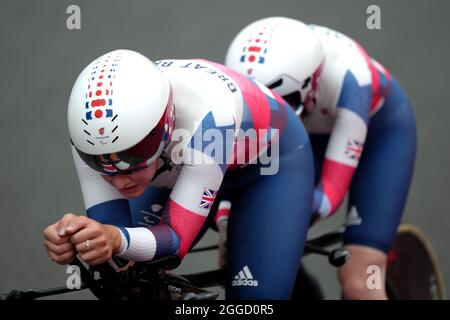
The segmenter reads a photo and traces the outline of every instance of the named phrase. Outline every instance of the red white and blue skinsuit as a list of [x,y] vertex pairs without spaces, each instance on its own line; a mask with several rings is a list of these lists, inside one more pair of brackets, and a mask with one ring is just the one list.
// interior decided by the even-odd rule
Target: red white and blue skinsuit
[[[121,228],[122,244],[119,257],[136,261],[144,261],[174,255],[183,258],[202,229],[207,227],[206,221],[216,196],[225,189],[232,189],[240,193],[240,198],[233,203],[233,213],[229,224],[230,228],[227,297],[234,299],[288,299],[294,284],[301,257],[310,217],[314,185],[314,172],[312,151],[305,128],[285,101],[265,87],[221,65],[204,60],[163,60],[156,63],[158,67],[169,79],[173,89],[173,98],[175,109],[175,129],[170,143],[163,154],[177,164],[157,176],[142,196],[134,199],[126,199],[97,172],[88,167],[73,148],[73,153],[88,216],[103,223],[113,224]],[[210,147],[215,138],[201,135],[209,131],[230,138],[212,153]],[[249,129],[266,129],[265,134],[251,137],[242,134]],[[270,163],[262,161],[261,154],[269,150],[273,153]],[[181,141],[176,135],[177,130],[183,130],[188,133]],[[249,147],[253,142],[259,142],[260,148],[255,151]],[[235,165],[233,159],[245,159]],[[158,167],[163,166],[163,161],[158,158]],[[180,157],[181,161],[175,161],[174,157]]]
[[387,252],[392,244],[403,211],[411,181],[415,161],[416,145],[416,128],[412,109],[405,94],[397,82],[383,66],[369,56],[357,42],[338,32],[327,28],[313,25],[311,27],[320,39],[325,49],[325,59],[316,94],[316,105],[312,112],[304,115],[302,119],[310,136],[315,158],[316,170],[316,186],[313,209],[323,217],[330,216],[337,210],[349,190],[348,216],[345,243],[365,245]]

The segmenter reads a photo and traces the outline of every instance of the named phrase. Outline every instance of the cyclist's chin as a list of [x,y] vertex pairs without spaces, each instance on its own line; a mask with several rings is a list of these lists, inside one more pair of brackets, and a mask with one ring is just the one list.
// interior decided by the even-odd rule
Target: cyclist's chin
[[119,190],[122,195],[126,198],[135,198],[140,196],[144,193],[146,188],[145,187],[140,185],[136,185],[136,186],[126,189],[123,189]]

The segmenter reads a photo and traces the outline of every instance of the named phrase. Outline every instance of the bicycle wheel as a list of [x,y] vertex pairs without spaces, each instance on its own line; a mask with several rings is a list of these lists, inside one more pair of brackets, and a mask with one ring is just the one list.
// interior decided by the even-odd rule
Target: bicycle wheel
[[388,259],[386,279],[386,288],[389,299],[396,300],[437,300],[446,299],[444,285],[438,261],[430,242],[422,231],[416,226],[409,224],[401,224],[399,228],[395,242],[388,254]]

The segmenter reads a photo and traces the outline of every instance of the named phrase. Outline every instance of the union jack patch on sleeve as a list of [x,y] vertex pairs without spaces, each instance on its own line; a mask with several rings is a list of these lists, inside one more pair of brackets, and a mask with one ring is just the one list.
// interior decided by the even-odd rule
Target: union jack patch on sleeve
[[202,197],[200,203],[200,208],[209,209],[213,203],[218,192],[212,189],[204,188]]
[[347,145],[345,153],[350,159],[359,160],[359,159],[361,156],[363,149],[363,143],[358,141],[354,139],[350,139],[347,143]]

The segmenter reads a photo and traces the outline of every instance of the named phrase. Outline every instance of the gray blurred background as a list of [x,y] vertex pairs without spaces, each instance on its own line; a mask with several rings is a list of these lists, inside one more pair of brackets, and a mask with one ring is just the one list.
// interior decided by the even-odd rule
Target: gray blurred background
[[[225,1],[203,0],[180,1],[162,0],[140,1],[23,1],[2,0],[0,4],[0,200],[0,292],[16,288],[39,287],[64,284],[67,278],[66,269],[50,262],[42,244],[42,230],[67,212],[83,213],[82,196],[71,157],[66,119],[66,105],[72,85],[80,71],[96,57],[112,49],[125,48],[139,51],[154,60],[162,58],[204,58],[222,62],[229,43],[239,30],[253,20],[272,15],[283,15],[336,29],[358,40],[372,56],[383,63],[400,81],[408,93],[417,118],[419,137],[417,165],[404,219],[418,225],[426,232],[435,248],[442,266],[447,287],[450,288],[450,256],[448,248],[450,236],[450,155],[448,125],[450,117],[448,79],[450,48],[448,36],[450,29],[450,2],[446,0],[401,0],[391,1],[341,0],[275,0]],[[321,281],[328,299],[340,298],[335,272],[323,257],[307,257],[305,262]],[[180,272],[207,270],[216,266],[217,260],[215,252],[188,255],[180,268]],[[66,26],[66,9],[72,3],[81,7],[81,30],[68,30]],[[368,30],[366,26],[366,9],[372,3],[381,7],[381,30]],[[344,217],[342,213],[310,232],[314,233],[341,223]],[[217,233],[208,232],[201,244],[216,243]],[[93,298],[90,293],[73,293],[62,298]]]

